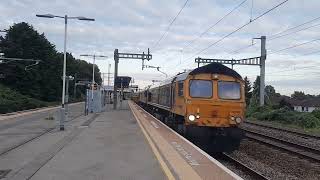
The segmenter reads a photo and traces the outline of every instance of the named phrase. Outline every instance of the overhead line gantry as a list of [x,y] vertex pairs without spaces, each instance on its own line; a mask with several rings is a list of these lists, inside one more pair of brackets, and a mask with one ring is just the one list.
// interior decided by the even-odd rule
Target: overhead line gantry
[[198,68],[202,62],[202,64],[204,64],[216,62],[216,63],[227,64],[231,64],[233,69],[234,64],[235,65],[253,65],[260,66],[260,106],[263,106],[264,104],[264,97],[265,91],[264,93],[265,85],[265,61],[267,56],[266,52],[267,54],[265,43],[266,45],[266,36],[262,36],[259,38],[253,38],[256,39],[260,39],[261,41],[261,56],[257,57],[255,57],[240,59],[234,60],[236,59],[219,59],[203,58],[197,57],[199,58],[195,58],[195,62],[198,64]]

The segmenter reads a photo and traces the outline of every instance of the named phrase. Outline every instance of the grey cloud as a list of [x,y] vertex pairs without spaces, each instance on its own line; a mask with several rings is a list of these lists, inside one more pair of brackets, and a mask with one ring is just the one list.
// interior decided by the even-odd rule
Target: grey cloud
[[[95,0],[88,1],[80,0],[70,0],[66,1],[60,0],[53,1],[33,0],[13,0],[0,2],[1,22],[1,28],[6,28],[14,22],[27,21],[38,30],[45,33],[49,40],[55,44],[61,52],[63,44],[63,20],[56,20],[40,19],[35,17],[35,13],[44,13],[80,15],[96,18],[95,22],[70,21],[68,28],[68,50],[77,56],[82,53],[99,52],[112,57],[113,50],[118,47],[121,52],[127,51],[131,52],[144,51],[149,47],[153,46],[165,30],[169,22],[176,14],[184,2],[180,0],[121,0],[117,1]],[[182,54],[180,49],[187,43],[237,5],[241,1],[222,1],[203,0],[199,1],[190,1],[170,30],[169,34],[160,43],[157,49],[151,49],[154,59],[148,63],[161,66],[172,75],[183,69],[195,67],[193,54],[249,21],[250,17],[250,1],[246,2],[243,6],[219,24],[190,47],[184,48]],[[320,5],[319,0],[297,1],[290,1],[252,24],[224,40],[215,46],[200,54],[198,56],[221,58],[238,58],[258,56],[260,52],[259,42],[256,46],[247,49],[238,54],[228,54],[228,52],[250,44],[251,38],[267,35],[267,50],[276,50],[317,38],[319,28],[312,28],[287,37],[272,41],[268,41],[270,35],[319,16],[317,12]],[[303,57],[298,56],[319,49],[320,44],[316,42],[311,44],[284,51],[282,55],[276,54],[268,56],[267,63],[267,71],[276,71],[286,68],[311,65],[318,66],[318,55]],[[260,0],[254,1],[253,18],[280,2],[279,0]],[[135,62],[130,65],[121,64],[122,71],[128,73],[139,73],[141,66],[141,62]],[[246,67],[238,68],[244,74],[255,75],[256,70]],[[106,70],[105,64],[101,63],[101,70]],[[138,75],[142,80],[147,76]],[[153,74],[157,77],[157,72],[149,72]],[[144,84],[149,80],[144,79]],[[285,77],[279,77],[280,81]],[[276,87],[282,88],[281,84]],[[308,72],[307,69],[301,72]]]

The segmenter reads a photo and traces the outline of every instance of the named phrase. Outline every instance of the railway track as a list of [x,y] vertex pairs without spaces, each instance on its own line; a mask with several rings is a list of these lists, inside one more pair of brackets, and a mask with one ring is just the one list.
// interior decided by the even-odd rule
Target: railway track
[[244,129],[246,133],[246,137],[249,139],[265,144],[269,146],[275,147],[279,149],[281,149],[299,156],[305,158],[315,161],[319,163],[320,161],[320,150],[310,147],[300,144],[292,142],[282,139],[263,134],[262,133],[250,130]]
[[223,154],[219,154],[218,160],[219,159],[223,161],[226,161],[234,165],[243,172],[248,175],[253,179],[262,180],[267,180],[269,179],[260,173],[251,168],[234,158],[226,153],[222,153]]
[[289,133],[300,136],[304,138],[311,138],[315,139],[320,140],[320,136],[309,134],[301,132],[294,130],[283,128],[276,127],[259,123],[248,121],[246,121],[243,123],[256,126],[270,129],[278,130],[284,132]]
[[[26,144],[42,136],[51,132],[57,128],[53,127],[52,128],[48,128],[46,129],[42,132],[37,135],[25,140],[14,145],[0,152],[0,156],[2,156]],[[79,115],[75,116],[71,119],[65,122],[69,123],[76,119],[77,118],[83,115],[82,113]]]

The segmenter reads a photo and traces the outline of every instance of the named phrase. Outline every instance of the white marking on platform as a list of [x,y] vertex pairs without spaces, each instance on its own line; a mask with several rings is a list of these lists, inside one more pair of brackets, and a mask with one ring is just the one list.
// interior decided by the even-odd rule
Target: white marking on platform
[[90,126],[84,126],[86,125],[83,126],[79,126],[79,128],[88,128]]
[[190,145],[207,158],[213,163],[215,164],[234,178],[234,179],[239,180],[244,180],[225,166],[215,159],[198,147],[185,138],[183,137],[179,134],[170,128],[162,122],[160,121],[149,113],[147,111],[143,110],[142,111],[148,114],[156,121],[164,127],[179,137],[184,141]]
[[171,143],[180,154],[184,156],[184,157],[191,166],[196,166],[200,165],[192,156],[192,154],[186,151],[181,145],[176,142],[171,142]]
[[150,122],[154,128],[158,129],[160,127],[153,121]]

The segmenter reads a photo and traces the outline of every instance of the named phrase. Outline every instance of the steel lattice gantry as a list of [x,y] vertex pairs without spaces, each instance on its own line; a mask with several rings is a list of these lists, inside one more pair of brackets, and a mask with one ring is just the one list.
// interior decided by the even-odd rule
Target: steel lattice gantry
[[259,56],[260,57],[255,57],[243,59],[233,60],[235,59],[230,60],[226,59],[213,59],[201,58],[199,57],[195,59],[195,61],[198,65],[198,68],[202,62],[202,64],[204,64],[216,62],[217,63],[226,64],[237,65],[259,65],[260,67],[261,61],[261,57]]
[[253,38],[256,39],[260,39],[261,41],[261,56],[257,57],[248,58],[240,59],[234,60],[236,59],[219,59],[199,58],[201,57],[195,58],[195,62],[198,64],[198,68],[202,62],[202,64],[217,62],[215,63],[227,64],[231,64],[233,69],[233,65],[251,65],[260,66],[260,91],[259,95],[260,101],[260,106],[263,106],[264,104],[264,97],[265,91],[264,93],[265,85],[265,61],[267,56],[266,45],[266,36],[262,36],[259,38]]
[[144,60],[144,59],[148,60],[152,59],[152,55],[151,54],[147,54],[141,53],[143,54],[126,53],[118,53],[118,58],[129,59],[140,59]]
[[117,107],[117,88],[116,83],[118,76],[118,67],[119,59],[138,59],[142,60],[142,71],[144,66],[145,66],[144,63],[145,60],[149,60],[148,61],[152,59],[152,55],[151,55],[148,47],[148,52],[146,55],[144,52],[140,54],[134,53],[119,53],[117,48],[116,50],[115,48],[114,55],[115,66],[114,75],[114,94],[113,92],[114,97],[113,108],[116,109]]

